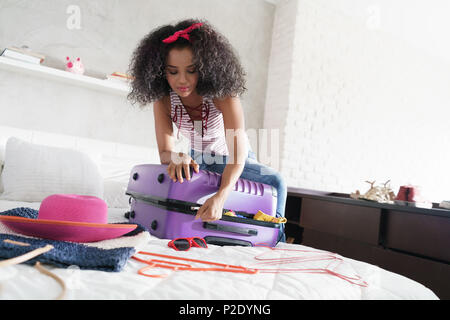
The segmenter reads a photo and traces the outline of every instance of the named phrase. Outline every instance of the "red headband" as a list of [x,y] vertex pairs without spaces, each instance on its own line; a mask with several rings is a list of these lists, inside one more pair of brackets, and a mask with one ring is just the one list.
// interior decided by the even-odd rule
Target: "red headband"
[[165,43],[171,43],[176,41],[180,37],[190,40],[189,37],[189,32],[190,32],[195,29],[198,28],[204,24],[202,23],[194,23],[189,27],[183,30],[177,31],[172,35],[163,40],[161,40]]

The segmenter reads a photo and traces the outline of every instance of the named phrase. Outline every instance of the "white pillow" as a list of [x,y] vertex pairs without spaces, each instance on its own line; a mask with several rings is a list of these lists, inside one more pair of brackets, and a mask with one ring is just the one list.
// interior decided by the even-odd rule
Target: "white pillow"
[[0,199],[33,202],[39,202],[51,194],[62,193],[88,195],[103,197],[103,181],[97,166],[88,155],[76,150],[65,148],[53,147],[34,144],[24,141],[14,137],[10,137],[6,144],[4,166],[1,178],[2,180],[4,191]]
[[108,206],[112,208],[129,208],[129,196],[126,195],[127,183],[119,181],[109,180],[104,180],[104,199]]
[[0,193],[4,192],[3,191],[3,186],[1,178],[2,170],[3,172],[4,158],[4,146],[0,146]]
[[0,160],[0,193],[2,193],[4,191],[3,186],[3,185],[2,181],[1,176],[3,169],[3,161]]

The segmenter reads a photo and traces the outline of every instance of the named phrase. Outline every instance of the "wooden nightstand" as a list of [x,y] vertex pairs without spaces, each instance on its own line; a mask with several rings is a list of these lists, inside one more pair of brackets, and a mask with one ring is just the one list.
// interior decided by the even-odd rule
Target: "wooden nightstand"
[[450,299],[450,224],[450,210],[437,208],[437,204],[431,209],[419,208],[352,199],[346,194],[333,193],[295,188],[288,188],[288,195],[286,209],[286,216],[288,220],[286,227],[286,238],[295,238],[294,242],[315,248],[335,252],[346,257],[364,261],[403,275],[415,280],[430,288],[442,299]]

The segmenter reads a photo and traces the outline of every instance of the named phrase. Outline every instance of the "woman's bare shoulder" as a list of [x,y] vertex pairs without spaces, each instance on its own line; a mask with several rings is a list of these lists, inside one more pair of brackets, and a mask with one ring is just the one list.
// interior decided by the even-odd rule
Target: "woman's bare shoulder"
[[240,101],[239,97],[234,97],[228,96],[224,98],[216,98],[212,99],[213,102],[215,106],[218,110],[222,112],[228,108],[228,107],[234,105],[232,104],[240,103]]
[[154,104],[154,108],[165,113],[165,114],[170,115],[171,107],[170,98],[169,96],[165,96],[160,99],[155,101]]

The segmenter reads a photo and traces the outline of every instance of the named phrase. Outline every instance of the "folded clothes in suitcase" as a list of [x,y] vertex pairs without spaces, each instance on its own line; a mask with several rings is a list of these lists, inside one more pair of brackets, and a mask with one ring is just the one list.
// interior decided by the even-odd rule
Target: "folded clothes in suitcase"
[[277,199],[276,189],[268,185],[239,178],[224,204],[224,212],[232,210],[237,216],[223,215],[220,220],[205,222],[195,218],[198,209],[206,200],[217,192],[220,186],[221,177],[218,173],[202,170],[197,173],[191,169],[191,181],[184,179],[183,183],[172,181],[167,172],[167,165],[150,164],[136,165],[132,170],[126,193],[130,197],[130,211],[126,213],[126,217],[133,223],[137,223],[144,227],[153,235],[159,238],[172,239],[183,237],[203,237],[207,243],[222,245],[235,245],[252,246],[257,245],[276,246],[281,227],[279,223],[266,222],[253,219],[254,214],[260,210],[271,216],[275,216]]

